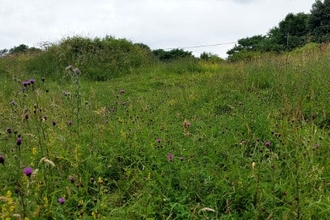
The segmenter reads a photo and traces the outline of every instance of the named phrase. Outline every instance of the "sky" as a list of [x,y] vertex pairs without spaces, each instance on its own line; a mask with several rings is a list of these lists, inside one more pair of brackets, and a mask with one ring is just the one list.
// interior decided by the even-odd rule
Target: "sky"
[[203,51],[217,55],[225,59],[227,50],[232,48],[239,39],[256,35],[266,35],[269,30],[277,25],[289,13],[309,13],[315,0],[42,0],[0,0],[0,49],[9,49],[24,43],[30,47],[40,47],[46,43],[58,43],[67,37],[78,36],[90,38],[110,36],[117,38],[124,38],[135,43],[144,43],[152,49],[163,49],[167,50],[178,48],[191,52],[198,57]]

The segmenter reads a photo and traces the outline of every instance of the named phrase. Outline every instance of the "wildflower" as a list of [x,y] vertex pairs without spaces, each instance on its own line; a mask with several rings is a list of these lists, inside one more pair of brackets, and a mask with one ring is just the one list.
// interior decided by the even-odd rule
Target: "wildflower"
[[191,123],[189,121],[185,121],[184,124],[185,129],[186,128],[190,127]]
[[23,87],[27,87],[30,83],[31,82],[23,81],[22,83]]
[[56,125],[56,121],[54,119],[52,122],[53,127],[54,126]]
[[24,169],[23,172],[27,177],[30,177],[33,171],[34,170],[30,167],[28,167]]
[[19,147],[22,143],[22,138],[20,137],[18,137],[16,142]]
[[120,92],[122,94],[126,93],[125,92],[125,90],[121,89]]
[[170,152],[167,156],[168,160],[171,162],[173,162],[173,156]]
[[58,199],[58,201],[61,205],[65,203],[65,198],[62,197]]
[[8,127],[6,130],[8,134],[11,134],[12,132],[12,128]]
[[30,79],[29,82],[30,84],[34,84],[35,83],[35,79]]
[[43,116],[42,120],[45,121],[47,120],[47,116]]
[[3,155],[0,155],[0,164],[3,164],[4,166],[5,159]]
[[159,143],[161,143],[161,139],[159,138],[158,137],[156,141]]
[[181,160],[179,161],[183,161],[184,159],[184,157],[182,155],[179,159]]
[[72,125],[72,121],[70,121],[72,120],[68,121],[68,126],[71,126]]
[[270,142],[267,141],[264,143],[266,147],[269,147],[270,146]]
[[11,99],[10,104],[14,106],[15,104],[16,106],[16,103],[13,99],[12,101]]
[[73,182],[74,184],[75,180],[73,176],[69,176],[69,178],[68,178],[72,184]]
[[29,116],[28,114],[25,114],[25,119],[28,120]]
[[77,68],[76,68],[73,70],[75,74],[76,73],[78,75],[82,74],[81,73],[81,71]]

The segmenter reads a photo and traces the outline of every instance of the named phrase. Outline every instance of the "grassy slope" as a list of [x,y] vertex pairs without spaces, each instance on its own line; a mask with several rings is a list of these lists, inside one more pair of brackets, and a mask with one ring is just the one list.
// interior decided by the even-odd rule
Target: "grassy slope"
[[[1,86],[1,150],[5,160],[4,166],[0,167],[3,178],[0,191],[3,216],[10,216],[19,213],[30,218],[40,216],[46,218],[50,216],[60,219],[69,217],[87,219],[91,216],[107,219],[165,219],[199,219],[208,217],[212,219],[249,219],[258,217],[263,219],[273,217],[277,219],[308,218],[326,218],[330,199],[328,158],[329,84],[328,51],[313,51],[290,56],[270,57],[244,64],[200,64],[203,71],[196,73],[182,70],[184,65],[176,67],[158,66],[137,74],[131,74],[105,82],[90,82],[81,80],[80,84],[76,84],[63,74],[57,81],[41,81],[41,77],[35,75],[36,85],[22,92],[21,83],[13,80],[14,73],[21,82],[30,78],[19,63],[8,67]],[[32,166],[37,172],[28,179],[21,173],[26,166]],[[23,143],[20,147],[16,145],[17,134],[22,134]],[[62,206],[56,201],[60,197],[64,197],[66,201]],[[6,127],[11,127],[16,134],[6,132]],[[55,163],[55,167],[51,166],[43,157]],[[9,104],[12,99],[16,102],[15,107]],[[173,155],[172,163],[168,158],[169,153]],[[52,126],[52,120],[56,120],[56,125]],[[69,176],[75,177],[70,183]],[[68,121],[73,121],[72,125],[68,126]],[[265,146],[265,142],[270,142],[270,146]]]

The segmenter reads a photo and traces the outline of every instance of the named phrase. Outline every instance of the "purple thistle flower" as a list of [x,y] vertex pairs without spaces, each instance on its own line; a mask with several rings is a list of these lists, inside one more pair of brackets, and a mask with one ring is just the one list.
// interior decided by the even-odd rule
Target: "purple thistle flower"
[[22,143],[22,138],[20,137],[18,137],[16,142],[19,147]]
[[71,120],[69,121],[68,122],[68,126],[71,126],[73,122]]
[[0,155],[0,164],[3,164],[4,166],[5,159],[3,155]]
[[173,162],[173,156],[170,152],[167,156],[168,160],[171,162]]
[[184,159],[184,157],[182,155],[179,159],[181,160],[179,161],[183,161]]
[[65,198],[62,197],[58,199],[58,201],[61,205],[65,203]]
[[8,134],[11,134],[12,132],[12,128],[8,127],[6,130]]
[[159,138],[158,138],[155,140],[159,143],[161,143],[161,139]]
[[264,143],[266,147],[269,147],[270,146],[270,142],[267,141]]
[[120,91],[121,94],[124,94],[125,92],[124,88],[123,90],[122,88]]
[[11,99],[10,104],[14,106],[15,104],[16,106],[16,103],[13,99],[12,101]]
[[30,84],[34,84],[35,83],[35,79],[30,79],[29,82]]
[[27,87],[30,83],[26,81],[23,81],[22,84],[24,87]]
[[33,171],[34,170],[30,167],[28,167],[24,169],[23,172],[26,176],[30,177]]

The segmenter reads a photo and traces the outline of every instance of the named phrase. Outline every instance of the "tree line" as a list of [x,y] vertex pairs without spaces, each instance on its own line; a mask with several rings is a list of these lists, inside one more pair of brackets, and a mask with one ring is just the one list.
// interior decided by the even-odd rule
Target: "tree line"
[[[330,0],[316,0],[309,13],[290,13],[276,26],[270,29],[266,35],[257,35],[250,37],[239,39],[237,44],[231,49],[227,51],[229,61],[234,61],[253,58],[255,56],[264,52],[272,52],[279,53],[285,51],[291,51],[296,48],[301,47],[309,43],[328,43],[330,40]],[[148,52],[154,58],[158,59],[159,61],[166,62],[183,58],[195,58],[191,52],[180,49],[173,49],[168,51],[161,49],[152,50],[146,45],[142,43],[139,43],[135,45]],[[32,52],[41,52],[41,49],[22,44],[7,50],[9,49],[4,49],[0,50],[0,57],[5,55],[12,54]],[[205,52],[200,55],[199,59],[215,62],[223,60],[215,54]],[[124,39],[115,39],[112,37],[107,39],[107,42],[110,38],[113,43],[117,41],[120,42]],[[95,44],[97,41],[85,39],[87,43],[89,41]],[[72,39],[82,39],[78,38],[72,38],[69,42],[73,43]],[[80,44],[76,47],[83,47],[85,46]]]
[[291,51],[296,48],[301,47],[309,43],[328,43],[330,40],[330,0],[316,0],[309,13],[290,13],[276,26],[270,29],[266,35],[257,35],[250,37],[239,39],[237,44],[231,49],[227,51],[228,59],[233,61],[248,58],[256,54],[264,52],[274,52]]

